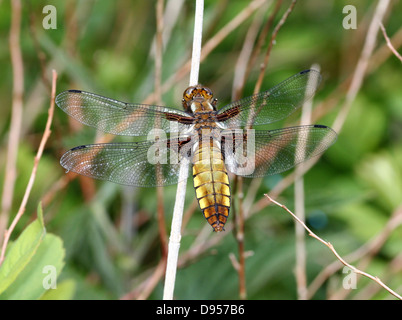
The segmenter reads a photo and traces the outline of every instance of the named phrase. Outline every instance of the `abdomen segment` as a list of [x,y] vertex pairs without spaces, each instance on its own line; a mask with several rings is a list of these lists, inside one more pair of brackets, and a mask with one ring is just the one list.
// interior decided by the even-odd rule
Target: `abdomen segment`
[[228,218],[230,206],[230,190],[229,181],[223,158],[220,149],[216,146],[214,142],[209,143],[201,143],[194,154],[193,172],[194,184],[196,195],[200,208],[208,222],[213,228],[217,232],[224,230],[224,226]]

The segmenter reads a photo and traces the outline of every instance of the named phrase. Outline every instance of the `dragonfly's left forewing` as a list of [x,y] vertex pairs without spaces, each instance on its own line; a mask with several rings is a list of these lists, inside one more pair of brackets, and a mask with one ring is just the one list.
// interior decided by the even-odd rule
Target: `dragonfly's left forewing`
[[146,136],[151,129],[155,128],[162,129],[165,133],[174,132],[180,132],[189,128],[193,121],[192,117],[182,111],[166,107],[142,104],[132,104],[123,102],[80,90],[71,90],[60,93],[56,98],[56,104],[64,111],[72,117],[82,123],[96,128],[104,132],[120,135],[137,136]]
[[125,185],[144,187],[162,186],[176,184],[179,178],[180,162],[183,156],[187,156],[191,147],[189,143],[172,139],[172,140],[147,141],[134,143],[118,143],[85,145],[73,148],[65,153],[60,160],[61,165],[67,170],[96,179],[105,180]]

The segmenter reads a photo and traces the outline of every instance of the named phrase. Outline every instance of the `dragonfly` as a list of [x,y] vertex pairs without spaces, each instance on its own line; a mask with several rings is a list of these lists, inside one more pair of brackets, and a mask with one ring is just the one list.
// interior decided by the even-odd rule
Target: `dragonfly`
[[[328,126],[316,124],[288,127],[270,130],[254,130],[255,126],[270,124],[285,119],[297,110],[313,96],[321,79],[320,72],[310,69],[296,74],[270,89],[230,103],[218,109],[217,100],[210,89],[201,85],[191,86],[184,91],[182,102],[183,110],[171,107],[123,102],[80,90],[70,90],[60,93],[56,98],[56,104],[71,117],[86,125],[94,127],[106,133],[125,136],[147,136],[146,140],[138,142],[88,144],[75,147],[65,153],[59,162],[66,170],[96,179],[105,180],[125,185],[141,187],[157,187],[175,184],[180,180],[192,176],[197,201],[206,220],[216,232],[223,231],[229,215],[231,202],[231,191],[228,172],[249,178],[278,174],[322,153],[336,141],[337,133]],[[189,162],[188,171],[180,175],[180,169],[185,160]]]

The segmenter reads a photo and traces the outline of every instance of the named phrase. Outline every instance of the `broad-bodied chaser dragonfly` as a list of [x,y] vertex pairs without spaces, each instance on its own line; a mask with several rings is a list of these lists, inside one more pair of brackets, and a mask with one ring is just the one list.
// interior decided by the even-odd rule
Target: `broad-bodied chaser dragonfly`
[[[190,161],[189,171],[192,172],[196,197],[200,208],[214,231],[222,231],[229,215],[231,196],[228,174],[228,170],[243,177],[260,177],[276,174],[287,170],[304,161],[322,153],[336,141],[337,135],[333,129],[323,125],[305,125],[272,130],[251,130],[251,126],[269,124],[284,119],[296,110],[308,99],[312,97],[321,78],[320,73],[315,70],[307,70],[294,75],[271,89],[231,103],[217,110],[216,106],[217,102],[210,89],[200,85],[189,87],[184,91],[182,103],[184,111],[156,105],[134,104],[122,102],[79,90],[70,90],[60,93],[56,99],[57,105],[69,115],[82,123],[115,135],[138,136],[148,135],[147,141],[124,143],[91,144],[75,147],[64,154],[60,161],[61,165],[69,171],[94,178],[131,186],[150,187],[170,185],[178,182],[181,162],[185,159]],[[316,81],[308,82],[311,77]]]

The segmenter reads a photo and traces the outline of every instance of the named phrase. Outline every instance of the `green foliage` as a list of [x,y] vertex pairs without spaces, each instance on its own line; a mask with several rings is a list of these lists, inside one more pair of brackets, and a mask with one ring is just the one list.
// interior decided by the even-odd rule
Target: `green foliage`
[[379,202],[385,210],[393,211],[400,205],[402,192],[402,148],[398,146],[390,150],[384,151],[377,154],[368,156],[357,168],[357,172],[359,179],[363,181],[368,187],[372,189]]
[[7,252],[6,257],[0,269],[0,299],[16,299],[20,300],[25,299],[40,299],[44,294],[50,299],[68,299],[72,297],[74,285],[71,281],[61,287],[51,294],[45,294],[50,290],[46,273],[55,271],[57,274],[50,274],[52,281],[56,281],[64,265],[64,259],[65,253],[61,239],[57,236],[46,232],[44,225],[42,210],[40,204],[38,207],[38,218],[29,225],[15,241]]
[[0,293],[6,290],[15,280],[28,264],[34,255],[46,234],[43,221],[43,215],[40,209],[38,212],[38,218],[27,227],[18,239],[9,250],[0,270]]

